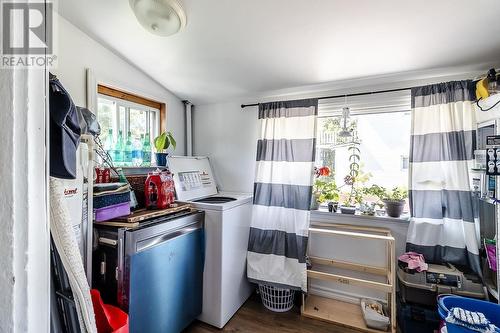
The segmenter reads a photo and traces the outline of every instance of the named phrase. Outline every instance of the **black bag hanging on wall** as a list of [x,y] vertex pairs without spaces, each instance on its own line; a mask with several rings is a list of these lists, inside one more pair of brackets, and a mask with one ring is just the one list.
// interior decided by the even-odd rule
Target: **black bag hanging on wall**
[[50,130],[50,175],[54,177],[66,179],[72,179],[76,178],[76,152],[79,144],[81,132],[78,114],[74,103],[69,94],[60,82],[54,75],[50,74],[49,87]]

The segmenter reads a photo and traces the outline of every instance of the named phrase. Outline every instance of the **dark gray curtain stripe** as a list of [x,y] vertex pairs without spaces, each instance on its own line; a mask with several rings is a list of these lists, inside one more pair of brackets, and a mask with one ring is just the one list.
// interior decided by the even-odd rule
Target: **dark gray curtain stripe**
[[411,203],[413,203],[411,209],[411,216],[417,218],[425,218],[438,219],[447,218],[461,220],[471,223],[474,223],[474,218],[476,214],[472,193],[468,191],[440,190],[433,191],[431,190],[411,190],[409,194]]
[[440,264],[450,263],[456,265],[463,266],[471,268],[475,272],[481,272],[479,256],[469,252],[464,248],[458,248],[438,245],[434,246],[426,246],[406,243],[406,252],[416,252],[424,255],[426,262]]
[[432,106],[430,105],[446,104],[461,101],[475,101],[475,83],[471,80],[466,80],[464,81],[455,81],[412,88],[411,91],[412,99],[411,103],[413,108]]
[[289,140],[285,139],[269,140],[264,139],[258,140],[257,147],[257,154],[256,161],[277,161],[300,162],[310,162],[314,161],[315,155],[315,139],[291,139]]
[[250,228],[249,244],[248,251],[263,254],[271,254],[296,259],[301,263],[305,263],[305,259],[307,247],[307,237],[289,233],[278,230],[265,230],[254,228]]
[[312,190],[312,186],[292,185],[284,184],[254,183],[254,205],[273,206],[304,210],[309,210]]
[[410,162],[452,161],[465,160],[470,160],[474,158],[473,152],[474,147],[476,147],[476,130],[470,131],[459,131],[440,133],[436,133],[420,135],[411,135],[411,148]]
[[318,99],[303,99],[301,100],[283,101],[264,103],[259,104],[259,119],[268,118],[291,117],[301,117],[306,116],[317,115],[317,111]]

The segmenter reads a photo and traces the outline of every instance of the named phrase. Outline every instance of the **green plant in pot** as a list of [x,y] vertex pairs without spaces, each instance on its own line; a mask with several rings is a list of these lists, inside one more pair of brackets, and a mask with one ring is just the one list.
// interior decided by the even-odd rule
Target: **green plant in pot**
[[408,197],[408,192],[405,188],[399,187],[395,187],[391,190],[387,190],[387,189],[381,186],[373,185],[369,188],[365,189],[365,192],[376,196],[384,203],[387,215],[391,217],[399,218],[403,211],[406,201]]
[[350,196],[343,201],[341,206],[340,207],[341,213],[343,214],[347,214],[354,215],[356,211],[356,207],[354,204],[354,202]]
[[167,159],[168,155],[167,148],[172,147],[174,151],[176,147],[176,142],[174,138],[172,133],[170,132],[164,132],[154,139],[154,144],[156,151],[155,155],[156,161],[157,166],[167,166]]
[[328,202],[330,207],[332,207],[332,211],[336,211],[336,206],[338,205],[339,195],[339,190],[332,177],[329,177],[325,179],[317,179],[313,186],[313,204],[310,209],[318,209],[320,203]]

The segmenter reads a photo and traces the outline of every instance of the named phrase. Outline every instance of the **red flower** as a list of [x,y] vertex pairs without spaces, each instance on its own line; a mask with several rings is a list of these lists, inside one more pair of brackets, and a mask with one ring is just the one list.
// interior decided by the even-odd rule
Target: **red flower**
[[331,172],[329,167],[325,166],[319,168],[315,167],[314,170],[314,172],[316,177],[325,176],[330,176]]

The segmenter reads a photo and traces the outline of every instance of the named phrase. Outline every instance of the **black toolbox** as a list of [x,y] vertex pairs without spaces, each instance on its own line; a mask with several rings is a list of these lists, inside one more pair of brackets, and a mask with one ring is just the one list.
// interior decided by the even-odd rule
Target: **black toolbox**
[[447,266],[430,264],[427,271],[418,272],[407,268],[399,262],[397,273],[399,289],[402,302],[415,304],[433,308],[436,306],[436,300],[439,294],[451,294],[479,299],[485,299],[486,297],[481,279],[476,275],[469,272],[465,273],[451,265]]

